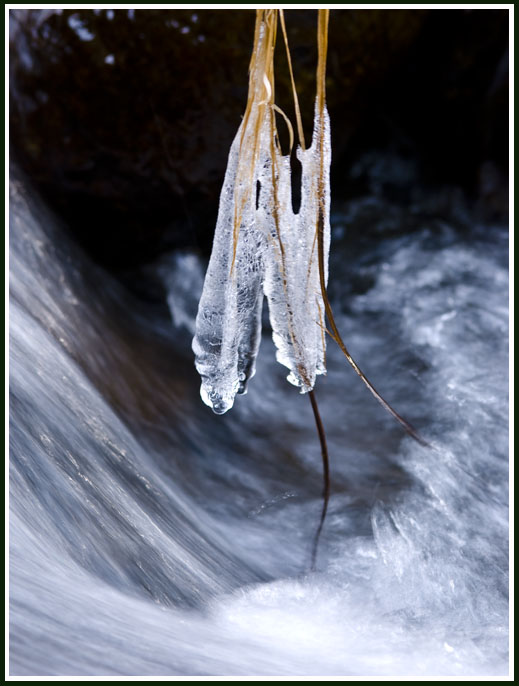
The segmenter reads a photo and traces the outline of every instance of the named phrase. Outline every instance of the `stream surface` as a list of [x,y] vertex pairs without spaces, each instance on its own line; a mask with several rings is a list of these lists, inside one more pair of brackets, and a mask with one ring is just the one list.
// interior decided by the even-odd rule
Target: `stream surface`
[[[182,251],[162,259],[151,271],[166,285],[168,305],[140,299],[86,257],[14,169],[11,179],[10,278],[10,674],[15,675],[234,675],[254,676],[504,675],[508,673],[508,241],[505,227],[479,225],[461,210],[456,226],[419,206],[386,206],[376,195],[357,200],[332,217],[330,295],[340,331],[358,363],[379,390],[435,447],[426,449],[407,437],[370,395],[331,341],[328,345],[328,376],[319,379],[315,390],[328,437],[333,491],[314,573],[309,571],[311,548],[321,509],[322,464],[309,401],[286,382],[265,322],[256,375],[230,412],[217,417],[202,403],[190,345],[205,266],[196,254]],[[349,241],[350,227],[370,218],[373,230],[363,241]],[[398,231],[406,221],[413,231]]]

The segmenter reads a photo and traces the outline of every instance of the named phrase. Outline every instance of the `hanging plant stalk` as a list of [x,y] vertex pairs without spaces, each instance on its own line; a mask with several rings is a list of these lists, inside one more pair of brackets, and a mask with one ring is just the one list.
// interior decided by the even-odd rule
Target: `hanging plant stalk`
[[[330,491],[329,466],[325,435],[313,389],[318,375],[326,373],[325,332],[329,333],[369,390],[415,440],[427,445],[410,424],[383,399],[357,365],[346,347],[338,330],[327,294],[328,260],[330,237],[330,190],[329,175],[331,159],[330,124],[326,104],[326,68],[329,10],[318,10],[318,57],[312,143],[306,149],[283,12],[283,10],[257,10],[253,50],[249,70],[248,100],[244,116],[230,150],[221,196],[212,252],[199,305],[193,346],[196,367],[202,378],[201,397],[218,415],[232,408],[236,394],[245,394],[248,382],[255,372],[255,362],[260,342],[263,299],[267,298],[277,360],[289,369],[287,380],[309,394],[321,445],[324,481],[322,514],[312,549],[312,568],[315,564],[319,538],[326,514]],[[289,119],[275,103],[274,51],[280,21],[289,68],[299,142],[296,153],[302,168],[300,210],[293,212],[290,162],[294,133]],[[282,155],[276,123],[276,113],[280,114],[287,126],[290,140],[289,153]]]
[[[279,10],[257,10],[254,47],[250,67],[248,103],[242,123],[231,147],[220,203],[213,247],[198,311],[194,342],[195,364],[202,378],[201,398],[217,413],[223,413],[232,407],[236,393],[245,393],[247,381],[254,375],[256,357],[260,340],[263,296],[267,297],[278,361],[290,370],[288,380],[306,393],[314,387],[316,375],[325,373],[324,303],[321,292],[317,240],[315,229],[320,206],[324,209],[320,242],[323,264],[327,264],[329,241],[329,201],[330,129],[326,107],[316,105],[312,145],[304,150],[300,114],[297,115],[300,141],[297,152],[302,168],[301,208],[297,214],[292,211],[290,154],[282,155],[276,124],[275,112],[280,112],[288,125],[291,143],[294,137],[291,124],[274,102],[275,89],[273,59]],[[325,265],[323,276],[326,284],[327,270]]]

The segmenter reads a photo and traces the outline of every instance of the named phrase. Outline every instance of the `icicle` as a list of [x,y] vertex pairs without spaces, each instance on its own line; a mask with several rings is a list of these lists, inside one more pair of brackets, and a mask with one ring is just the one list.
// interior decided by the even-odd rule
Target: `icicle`
[[255,373],[255,361],[261,339],[261,314],[263,302],[264,254],[266,247],[266,237],[256,225],[256,183],[260,168],[264,163],[262,140],[268,108],[267,100],[272,96],[272,87],[268,78],[268,45],[272,38],[272,19],[276,17],[270,13],[266,24],[261,13],[257,20],[249,86],[249,100],[244,118],[231,147],[223,186],[221,191],[219,210],[212,251],[197,315],[193,343],[196,367],[202,379],[201,399],[219,415],[232,407],[236,393],[245,393],[247,382]]
[[[193,347],[196,367],[202,378],[201,394],[203,401],[219,414],[231,409],[236,393],[245,393],[247,381],[254,375],[256,357],[260,343],[263,294],[267,296],[278,361],[290,369],[288,380],[306,393],[313,388],[317,374],[325,373],[324,305],[319,275],[317,234],[320,212],[323,216],[324,259],[327,264],[329,240],[329,189],[330,141],[329,122],[326,108],[316,102],[312,146],[306,150],[299,148],[297,154],[302,166],[301,209],[296,215],[292,208],[290,155],[282,156],[278,142],[274,111],[280,111],[274,103],[273,59],[277,16],[276,10],[258,10],[254,49],[251,61],[248,104],[243,121],[231,147],[222,191],[213,247],[198,311]],[[257,187],[260,194],[256,208]]]
[[[329,122],[326,108],[322,119],[316,104],[313,138],[311,147],[304,151],[299,148],[297,154],[302,166],[301,208],[297,214],[292,211],[290,173],[290,157],[282,157],[276,150],[273,161],[276,183],[271,185],[268,198],[260,199],[261,220],[267,225],[270,239],[266,259],[266,276],[264,289],[268,299],[274,342],[277,349],[277,360],[289,369],[288,381],[301,388],[301,392],[308,392],[314,387],[316,375],[325,373],[324,304],[322,298],[319,276],[317,246],[317,230],[320,198],[318,192],[318,185],[320,158],[320,141],[324,139],[325,186],[323,202],[324,218],[325,280],[327,280],[327,267],[330,235],[329,224],[329,170],[331,154]],[[319,135],[323,128],[324,136]]]
[[265,237],[255,227],[255,197],[249,197],[242,207],[237,246],[234,252],[235,188],[242,128],[241,126],[230,149],[228,165],[220,198],[220,204],[212,251],[196,320],[196,333],[193,343],[196,367],[202,379],[201,394],[202,400],[220,415],[232,407],[236,393],[245,393],[247,380],[254,375],[256,357],[260,341],[263,294],[262,288],[264,275],[263,257],[266,243]]
[[196,322],[196,335],[193,342],[197,368],[202,378],[201,398],[219,414],[232,407],[235,394],[245,392],[247,381],[253,376],[260,339],[263,290],[267,296],[278,361],[290,370],[288,380],[305,392],[313,388],[316,375],[325,373],[324,310],[319,279],[316,234],[320,200],[317,187],[320,158],[320,141],[324,140],[325,177],[324,226],[325,261],[327,266],[329,239],[329,190],[328,173],[330,162],[329,120],[325,109],[322,119],[316,105],[313,140],[310,149],[297,151],[302,167],[301,208],[297,214],[292,211],[290,157],[282,155],[271,142],[272,113],[267,113],[261,126],[259,153],[251,178],[251,188],[260,187],[258,209],[255,195],[250,194],[241,209],[241,218],[236,249],[234,245],[235,189],[240,142],[242,138],[241,126],[232,145],[222,192],[214,242]]

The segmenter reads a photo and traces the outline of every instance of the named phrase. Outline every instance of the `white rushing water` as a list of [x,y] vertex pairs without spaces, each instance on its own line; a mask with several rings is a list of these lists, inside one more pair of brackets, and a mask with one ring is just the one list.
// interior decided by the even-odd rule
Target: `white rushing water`
[[[201,401],[190,346],[205,267],[195,255],[177,253],[158,268],[166,283],[173,324],[165,307],[139,302],[70,243],[53,218],[14,173],[11,198],[10,423],[10,669],[12,675],[314,675],[361,676],[506,675],[508,668],[507,236],[501,227],[475,225],[466,217],[464,231],[415,208],[382,207],[374,196],[350,205],[347,214],[332,216],[330,293],[340,329],[353,355],[381,393],[435,445],[432,451],[415,443],[381,410],[332,344],[327,347],[328,374],[315,385],[328,437],[332,474],[332,494],[315,573],[308,572],[311,544],[320,514],[321,460],[309,402],[285,381],[266,322],[254,380],[230,413],[217,418]],[[368,220],[372,229],[367,239],[349,242],[350,228]],[[392,229],[406,223],[416,229],[403,235]]]

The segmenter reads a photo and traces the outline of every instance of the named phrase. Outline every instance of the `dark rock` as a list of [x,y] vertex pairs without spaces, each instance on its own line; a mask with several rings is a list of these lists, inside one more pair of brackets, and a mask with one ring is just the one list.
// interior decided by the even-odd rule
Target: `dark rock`
[[[100,262],[118,271],[137,266],[174,247],[195,246],[207,253],[210,249],[227,155],[246,103],[247,76],[254,26],[254,10],[145,10],[11,10],[10,77],[11,101],[10,132],[13,155],[52,208],[60,214],[81,243]],[[391,148],[413,159],[419,175],[406,183],[453,183],[475,193],[481,185],[481,164],[496,170],[492,177],[506,183],[507,155],[507,55],[508,13],[504,10],[333,10],[331,14],[327,88],[333,135],[333,186],[343,198],[366,191],[362,177],[351,178],[350,170],[361,151]],[[316,57],[316,11],[288,10],[286,20],[307,138],[312,124]],[[277,103],[291,116],[293,111],[282,40],[278,40],[276,70]],[[405,186],[397,189],[403,203],[409,194]]]

